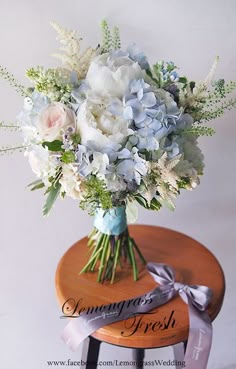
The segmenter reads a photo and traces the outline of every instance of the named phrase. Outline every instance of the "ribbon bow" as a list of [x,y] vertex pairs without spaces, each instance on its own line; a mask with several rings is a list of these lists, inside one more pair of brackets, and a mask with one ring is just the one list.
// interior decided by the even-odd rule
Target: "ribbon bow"
[[[131,300],[126,300],[103,306],[101,311],[96,310],[90,314],[78,316],[80,319],[73,319],[68,323],[63,332],[62,337],[66,344],[74,351],[83,340],[95,331],[103,326],[122,320],[127,319],[132,315],[145,313],[168,302],[178,293],[183,300],[188,305],[189,315],[189,334],[185,354],[183,344],[174,346],[174,351],[178,369],[183,367],[187,369],[206,369],[212,341],[212,327],[210,318],[205,310],[212,296],[212,290],[206,286],[194,285],[188,285],[176,282],[174,270],[169,265],[154,263],[148,263],[146,267],[152,277],[159,286],[154,289],[144,296],[139,296],[134,299],[140,299],[144,302],[140,306],[132,307],[128,303],[126,310],[124,305]],[[118,313],[115,306],[123,306],[122,310]],[[147,298],[151,299],[151,303],[147,304],[144,303]],[[115,307],[112,310],[111,305]]]
[[185,296],[187,296],[191,302],[197,309],[201,311],[205,311],[212,297],[212,293],[211,289],[205,286],[197,285],[186,285],[175,281],[175,273],[173,269],[169,266],[165,264],[151,263],[147,263],[146,267],[150,274],[153,278],[159,285],[168,287],[177,291],[184,301],[187,303]]
[[186,369],[206,369],[212,341],[212,326],[211,321],[208,315],[205,311],[212,297],[212,290],[206,286],[198,285],[188,285],[177,282],[176,283],[174,270],[169,265],[154,263],[148,263],[146,267],[153,278],[160,286],[164,287],[165,292],[168,292],[169,296],[173,296],[178,292],[180,296],[187,305],[188,303],[189,315],[189,335],[186,350],[184,356],[184,349],[180,346],[174,348],[175,354],[175,358],[177,362],[182,362],[184,361]]

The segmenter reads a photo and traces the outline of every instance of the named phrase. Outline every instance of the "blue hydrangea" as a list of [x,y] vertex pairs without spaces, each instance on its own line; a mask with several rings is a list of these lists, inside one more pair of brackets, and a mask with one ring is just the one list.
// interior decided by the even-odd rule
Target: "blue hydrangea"
[[[150,85],[144,82],[144,80],[136,80],[131,82],[129,94],[123,98],[123,103],[124,107],[123,114],[124,119],[129,120],[134,123],[134,136],[138,142],[134,143],[139,150],[144,150],[153,151],[158,149],[160,140],[171,132],[177,121],[179,119],[180,113],[174,100],[168,103],[158,98],[152,90]],[[128,140],[132,146],[131,136]],[[133,138],[134,142],[135,138]]]
[[137,148],[133,148],[131,152],[129,150],[125,148],[119,153],[118,157],[119,161],[116,168],[116,172],[120,177],[121,175],[126,182],[131,182],[131,183],[135,181],[138,185],[140,185],[142,176],[145,176],[147,173],[147,168],[146,161],[139,156]]

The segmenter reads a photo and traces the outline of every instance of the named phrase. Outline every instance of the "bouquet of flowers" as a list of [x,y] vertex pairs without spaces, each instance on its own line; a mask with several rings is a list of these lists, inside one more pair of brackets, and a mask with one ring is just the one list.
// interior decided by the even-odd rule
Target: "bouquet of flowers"
[[23,150],[38,180],[29,185],[32,190],[43,189],[47,197],[43,213],[48,214],[57,198],[68,196],[78,201],[81,208],[95,216],[94,228],[89,236],[91,255],[83,271],[94,271],[98,267],[98,282],[108,279],[114,281],[116,269],[127,259],[133,268],[134,280],[138,278],[136,253],[144,264],[145,260],[134,240],[129,235],[126,214],[134,216],[135,210],[133,204],[136,202],[147,209],[158,210],[164,205],[174,210],[174,200],[182,189],[194,189],[199,183],[199,178],[203,173],[203,155],[198,145],[197,138],[202,135],[212,135],[214,130],[202,124],[222,115],[226,110],[235,106],[236,102],[229,97],[236,86],[235,82],[227,83],[222,79],[213,82],[212,77],[218,60],[217,58],[204,82],[196,83],[180,75],[174,63],[161,61],[151,65],[143,52],[133,43],[125,51],[121,49],[119,31],[116,27],[111,31],[106,21],[102,21],[102,42],[95,49],[89,48],[81,53],[80,47],[81,39],[77,37],[76,32],[62,28],[57,23],[52,23],[62,44],[58,57],[63,61],[63,67],[48,70],[40,66],[27,70],[26,74],[32,83],[31,88],[25,88],[4,68],[0,67],[0,73],[24,98],[24,106],[13,125],[2,122],[0,127],[21,129],[24,144],[0,148],[1,153]]

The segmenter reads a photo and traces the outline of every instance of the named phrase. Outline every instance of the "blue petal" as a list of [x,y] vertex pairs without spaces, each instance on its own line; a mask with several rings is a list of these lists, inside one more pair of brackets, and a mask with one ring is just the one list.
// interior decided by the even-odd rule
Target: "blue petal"
[[154,93],[153,92],[149,92],[144,94],[141,101],[143,106],[146,107],[151,107],[155,105],[156,103],[156,98]]
[[133,109],[134,119],[135,123],[139,124],[139,123],[143,122],[146,118],[147,117],[145,112],[143,111],[139,111],[135,109]]
[[126,148],[122,149],[119,153],[118,151],[118,159],[127,159],[131,157],[131,152]]
[[155,131],[156,131],[162,128],[162,124],[159,120],[155,119],[153,119],[151,123],[150,122],[149,127],[153,129]]
[[126,106],[123,111],[123,118],[126,120],[133,119],[133,110],[131,106]]

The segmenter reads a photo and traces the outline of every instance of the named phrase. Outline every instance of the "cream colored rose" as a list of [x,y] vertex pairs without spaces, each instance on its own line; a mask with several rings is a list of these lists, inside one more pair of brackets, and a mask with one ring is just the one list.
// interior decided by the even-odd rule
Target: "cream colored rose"
[[50,142],[62,138],[63,130],[70,126],[75,128],[75,119],[73,111],[63,104],[59,102],[55,102],[47,106],[39,115],[37,125],[38,131],[41,139],[45,141],[49,141]]
[[86,77],[86,81],[87,81],[94,94],[101,96],[108,97],[116,97],[120,98],[124,96],[128,89],[129,84],[131,80],[143,78],[143,72],[141,68],[138,63],[131,60],[128,56],[124,56],[114,55],[107,53],[103,53],[105,54],[100,55],[93,59],[91,63]]

